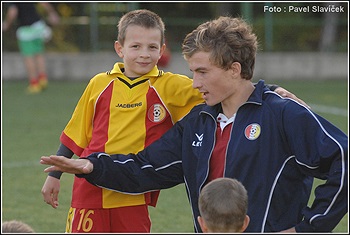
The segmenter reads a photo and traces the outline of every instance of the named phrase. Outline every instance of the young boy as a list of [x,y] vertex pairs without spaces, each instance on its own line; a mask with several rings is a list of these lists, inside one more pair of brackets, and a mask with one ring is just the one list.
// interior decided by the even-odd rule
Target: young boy
[[[199,193],[204,185],[217,178],[224,177],[235,178],[241,182],[249,193],[248,210],[250,221],[245,232],[261,233],[266,232],[317,232],[324,233],[331,232],[348,212],[348,136],[334,125],[305,106],[288,98],[284,98],[266,88],[264,81],[252,83],[258,41],[249,24],[242,19],[229,17],[220,17],[214,20],[203,23],[185,37],[182,47],[182,51],[193,74],[193,87],[202,93],[206,103],[196,106],[159,139],[137,154],[117,154],[95,153],[84,159],[68,159],[63,156],[41,157],[41,163],[55,166],[46,168],[45,172],[58,170],[74,174],[85,179],[93,185],[134,194],[173,187],[178,184],[185,183],[192,210],[195,232],[202,232],[197,220],[199,214],[198,201]],[[316,178],[324,181],[313,190],[313,182]],[[308,206],[311,194],[316,196]]]
[[[88,84],[60,138],[61,144],[56,155],[61,155],[71,158],[74,154],[80,157],[86,157],[94,152],[119,153],[136,153],[144,148],[160,137],[196,105],[204,101],[201,94],[196,90],[192,88],[192,79],[185,76],[159,70],[156,65],[165,49],[165,28],[162,19],[156,14],[148,10],[135,10],[129,12],[122,17],[118,24],[118,40],[114,45],[116,53],[123,59],[123,63],[116,63],[111,71],[104,73],[97,74]],[[112,232],[116,233],[131,232],[150,232],[151,224],[148,211],[148,205],[155,206],[160,192],[154,192],[135,195],[125,194],[115,191],[100,188],[90,184],[86,180],[75,177],[74,181],[71,207],[68,214],[66,232]],[[45,202],[57,209],[58,203],[58,197],[60,172],[49,173],[41,191]]]
[[204,233],[232,233],[243,232],[249,224],[249,216],[247,215],[248,203],[248,195],[245,188],[238,180],[224,177],[226,178],[217,178],[205,185],[201,191],[199,197],[199,208],[200,216],[197,217],[199,225]]
[[[109,153],[136,153],[157,139],[175,123],[183,117],[195,105],[203,102],[201,94],[192,88],[192,80],[184,76],[158,70],[156,65],[165,48],[164,23],[158,15],[148,10],[135,10],[124,15],[120,20],[118,26],[119,34],[114,46],[117,54],[122,58],[124,63],[116,63],[111,71],[98,74],[91,79],[77,105],[72,116],[60,138],[61,144],[58,153],[70,158],[75,154],[80,157],[85,157],[94,152],[101,151]],[[155,192],[136,195],[123,194],[118,192],[99,188],[90,184],[86,180],[75,177],[74,182],[71,207],[68,215],[66,232],[112,232],[116,233],[131,232],[150,232],[151,225],[147,205],[155,206],[159,192]],[[55,208],[58,206],[57,197],[60,172],[49,174],[42,190],[45,201]]]

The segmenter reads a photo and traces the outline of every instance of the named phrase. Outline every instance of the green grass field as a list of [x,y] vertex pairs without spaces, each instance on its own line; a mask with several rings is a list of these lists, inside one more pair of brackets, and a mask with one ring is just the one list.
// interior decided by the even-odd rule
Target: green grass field
[[[43,171],[44,166],[39,164],[40,156],[54,154],[59,146],[59,135],[68,121],[78,100],[88,81],[76,82],[52,81],[43,93],[36,95],[26,95],[25,90],[27,83],[23,81],[2,82],[2,207],[2,221],[14,219],[21,220],[29,224],[39,233],[64,233],[66,217],[71,197],[71,191],[73,179],[72,175],[64,174],[61,179],[61,190],[59,196],[60,205],[58,209],[54,209],[44,203],[41,194],[41,188],[47,176]],[[337,80],[335,81],[266,81],[281,85],[292,92],[305,101],[318,113],[326,118],[348,134],[348,80]],[[150,209],[153,233],[193,233],[193,225],[190,208],[185,192],[184,184],[171,189],[163,190],[160,195],[158,206]],[[336,228],[334,233],[348,233],[348,215],[346,215]]]

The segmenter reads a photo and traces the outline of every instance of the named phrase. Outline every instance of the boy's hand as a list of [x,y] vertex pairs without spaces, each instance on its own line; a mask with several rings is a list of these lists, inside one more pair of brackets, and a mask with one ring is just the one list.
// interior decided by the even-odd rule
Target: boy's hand
[[73,174],[88,174],[92,172],[93,170],[93,164],[87,159],[70,159],[63,156],[60,156],[53,155],[49,156],[42,156],[40,162],[40,164],[47,165],[52,165],[43,170],[45,172],[60,171]]
[[44,201],[55,209],[57,208],[59,204],[58,200],[58,196],[60,189],[60,180],[56,178],[51,176],[47,176],[46,180],[42,188],[41,192],[43,196]]
[[302,104],[310,109],[312,108],[307,104],[307,103],[300,99],[295,95],[287,90],[281,87],[279,87],[275,89],[276,94],[277,93],[283,97],[290,98]]

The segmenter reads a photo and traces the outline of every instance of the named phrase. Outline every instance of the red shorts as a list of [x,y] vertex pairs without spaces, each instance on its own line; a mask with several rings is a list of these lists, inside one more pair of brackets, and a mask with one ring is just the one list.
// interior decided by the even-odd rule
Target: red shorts
[[151,223],[148,211],[148,205],[140,205],[138,206],[132,206],[108,209],[96,209],[74,208],[71,207],[68,214],[66,225],[66,233],[133,233],[150,233]]

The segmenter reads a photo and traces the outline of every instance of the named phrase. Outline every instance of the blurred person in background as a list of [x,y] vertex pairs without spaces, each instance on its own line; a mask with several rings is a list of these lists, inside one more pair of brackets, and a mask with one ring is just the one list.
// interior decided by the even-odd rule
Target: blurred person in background
[[9,4],[6,14],[5,19],[2,24],[2,30],[6,31],[17,21],[17,26],[16,34],[19,50],[24,59],[24,63],[26,68],[29,85],[27,89],[28,93],[35,94],[40,92],[48,86],[48,78],[46,68],[46,63],[44,55],[45,51],[45,43],[51,39],[52,33],[51,29],[39,13],[37,9],[39,3],[47,13],[47,20],[50,25],[57,25],[60,21],[60,17],[52,5],[47,2],[14,2]]

